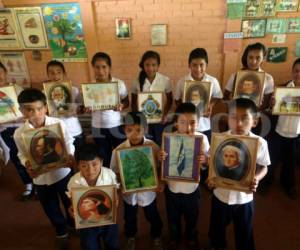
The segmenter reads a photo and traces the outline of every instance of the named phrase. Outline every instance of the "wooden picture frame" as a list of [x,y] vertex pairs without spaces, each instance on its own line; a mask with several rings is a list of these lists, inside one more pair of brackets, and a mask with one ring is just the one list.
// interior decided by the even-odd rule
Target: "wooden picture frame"
[[88,83],[82,84],[81,83],[84,106],[92,108],[93,111],[98,110],[109,110],[114,109],[119,105],[120,101],[118,85],[118,82],[112,82],[110,83]]
[[142,112],[146,116],[148,125],[149,124],[154,123],[158,123],[162,122],[164,107],[164,93],[162,92],[139,92],[138,95],[137,101],[138,105],[138,111]]
[[166,159],[162,162],[161,169],[161,180],[172,181],[191,182],[198,183],[200,179],[200,166],[198,162],[198,157],[203,147],[203,135],[190,135],[171,133],[163,133],[162,150],[167,153]]
[[124,148],[116,150],[117,159],[120,176],[122,185],[122,189],[123,193],[143,192],[144,191],[156,190],[158,186],[158,181],[156,165],[156,160],[154,155],[152,146],[145,145],[143,146],[139,146],[127,148]]
[[117,185],[102,185],[104,186],[84,187],[72,188],[71,191],[72,202],[74,213],[75,225],[76,229],[104,226],[118,223],[117,222],[117,201],[118,197],[117,192]]
[[260,16],[267,17],[275,16],[276,12],[276,1],[278,0],[261,0],[260,12]]
[[16,87],[12,85],[4,87],[0,87],[0,124],[12,122],[21,119],[23,116],[19,109],[20,107],[17,98],[17,93],[15,88]]
[[151,44],[152,46],[156,46],[167,45],[167,24],[152,24],[151,27]]
[[262,100],[264,87],[265,77],[265,72],[260,72],[245,70],[241,70],[237,72],[235,83],[235,87],[234,92],[233,99],[242,98],[247,98],[253,100],[256,105],[260,106]]
[[131,31],[131,18],[117,18],[115,19],[116,31],[116,38],[119,39],[131,39],[132,36]]
[[210,181],[214,182],[216,187],[217,187],[251,193],[251,184],[255,177],[257,153],[259,141],[257,137],[235,135],[231,135],[227,133],[213,133],[212,136],[210,152],[209,177],[208,177]]
[[72,90],[72,85],[70,81],[65,81],[63,82],[44,82],[43,85],[48,107],[49,115],[54,116],[68,116],[73,115],[76,111],[73,101]]
[[242,20],[242,26],[241,30],[243,33],[243,38],[260,38],[265,36],[266,24],[266,19],[245,19],[247,20]]
[[275,90],[274,94],[275,100],[275,104],[272,111],[272,114],[277,115],[287,115],[300,116],[300,87],[276,87]]
[[22,137],[27,153],[28,158],[31,164],[32,168],[38,175],[61,167],[65,167],[68,160],[68,152],[67,152],[62,129],[60,123],[49,125],[36,129],[28,129],[22,133]]
[[199,117],[200,116],[208,112],[209,106],[210,105],[211,93],[212,84],[210,82],[200,81],[194,81],[187,80],[184,84],[183,102],[190,102],[194,104],[197,108],[198,112]]

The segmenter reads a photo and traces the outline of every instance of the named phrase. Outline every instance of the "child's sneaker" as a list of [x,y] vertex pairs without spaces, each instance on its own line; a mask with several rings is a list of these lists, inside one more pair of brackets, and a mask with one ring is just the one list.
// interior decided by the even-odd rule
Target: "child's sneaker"
[[155,238],[153,241],[153,250],[163,250],[162,242],[160,238],[158,237],[159,238]]
[[129,237],[131,238],[127,238],[126,245],[126,250],[135,250],[135,238],[133,237]]

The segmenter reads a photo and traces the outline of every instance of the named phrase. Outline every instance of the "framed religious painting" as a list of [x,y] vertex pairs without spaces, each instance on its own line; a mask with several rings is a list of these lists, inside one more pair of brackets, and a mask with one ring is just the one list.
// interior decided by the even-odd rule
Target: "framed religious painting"
[[72,202],[74,213],[75,225],[76,229],[104,226],[107,225],[116,224],[117,210],[117,189],[116,185],[102,185],[104,186],[90,187],[84,187],[72,188],[71,191]]
[[200,135],[186,135],[170,133],[163,133],[163,137],[162,148],[167,154],[166,159],[162,163],[161,169],[162,171],[161,177],[163,180],[189,182],[193,182],[197,183],[200,179],[200,165],[198,161],[198,157],[202,149],[202,145],[203,137]]
[[183,102],[188,102],[192,103],[196,106],[198,113],[199,116],[204,114],[208,112],[211,96],[211,84],[210,82],[192,81],[185,81],[184,86]]
[[49,125],[36,129],[31,129],[27,130],[22,133],[22,137],[26,148],[27,154],[33,170],[38,174],[41,174],[66,165],[68,159],[68,155],[65,144],[62,129],[59,123],[55,123],[57,124]]
[[299,116],[300,114],[300,87],[292,87],[294,88],[288,87],[276,87],[274,92],[275,102],[272,113],[275,115],[292,115]]
[[242,20],[242,26],[243,38],[257,38],[264,37],[265,35],[266,23],[266,19],[248,19],[246,20]]
[[0,87],[0,124],[11,122],[22,118],[22,114],[19,109],[19,105],[18,103],[16,90],[14,86],[8,86],[4,87]]
[[138,146],[136,147],[124,148],[116,150],[119,171],[121,180],[122,188],[123,193],[142,192],[144,191],[155,190],[158,186],[157,167],[155,158],[152,146]]
[[129,18],[116,18],[115,22],[116,26],[116,38],[119,39],[131,39],[131,19]]
[[149,123],[159,123],[162,121],[163,115],[163,104],[164,106],[163,99],[164,93],[162,92],[141,92],[143,93],[138,93],[138,111],[143,112],[147,119],[148,124]]
[[119,104],[120,100],[119,96],[118,83],[116,82],[112,82],[110,83],[91,83],[81,84],[84,104],[85,108],[86,107],[92,108],[92,110],[106,110],[115,109]]
[[251,184],[255,177],[256,165],[256,160],[258,145],[258,138],[254,137],[235,135],[230,135],[226,133],[213,133],[212,138],[210,151],[209,180],[213,182],[216,187],[226,188],[244,192],[251,192]]
[[249,71],[245,70],[241,70],[237,72],[237,74],[235,82],[235,86],[233,98],[235,99],[240,98],[247,98],[253,100],[257,106],[260,106],[262,99],[263,94],[265,77],[265,73],[263,72]]

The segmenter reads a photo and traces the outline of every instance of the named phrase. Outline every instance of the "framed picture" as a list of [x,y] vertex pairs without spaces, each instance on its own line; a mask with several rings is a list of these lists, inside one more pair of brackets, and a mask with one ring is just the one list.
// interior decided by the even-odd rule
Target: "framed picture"
[[250,187],[255,176],[256,166],[256,160],[258,145],[258,138],[254,137],[231,135],[224,133],[221,134],[217,133],[212,133],[212,142],[210,152],[209,179],[213,181],[217,187],[221,187],[246,192],[251,192]]
[[48,48],[47,38],[41,8],[39,7],[24,7],[22,8],[14,8],[16,16],[16,21],[19,27],[23,41],[24,47],[26,49],[44,49]]
[[244,17],[251,18],[251,17],[255,17],[259,16],[260,6],[260,0],[247,0],[245,6],[245,10]]
[[211,95],[211,84],[210,82],[190,81],[185,81],[184,86],[183,102],[188,102],[193,103],[197,108],[199,116],[207,112],[209,107]]
[[161,178],[165,180],[171,180],[193,182],[199,182],[200,178],[200,166],[198,163],[197,158],[200,153],[202,149],[202,142],[203,138],[201,135],[197,136],[176,134],[172,133],[163,133],[163,144],[162,149],[168,154],[166,160],[162,162],[162,171]]
[[287,33],[300,33],[300,18],[288,18],[287,21]]
[[167,45],[167,25],[165,24],[155,24],[151,25],[151,44],[152,46],[161,45]]
[[1,124],[18,120],[18,119],[22,118],[22,114],[19,109],[19,104],[18,104],[16,91],[14,86],[9,86],[5,87],[1,87],[0,90],[0,124]]
[[84,104],[85,107],[91,107],[93,111],[94,110],[108,110],[116,108],[119,103],[119,97],[118,84],[117,82],[113,82],[111,83],[93,83],[81,84]]
[[268,17],[273,16],[275,16],[276,12],[276,0],[261,0],[260,11],[260,16]]
[[45,82],[47,83],[43,83],[44,91],[46,96],[49,114],[55,116],[66,116],[74,114],[75,110],[75,108],[72,102],[72,87],[71,82]]
[[26,61],[25,56],[23,52],[2,52],[4,53],[0,53],[0,60],[5,66],[7,70],[7,78],[8,82],[14,83],[19,85],[24,88],[30,87],[30,79]]
[[72,188],[71,191],[72,202],[74,213],[75,225],[76,229],[86,228],[114,224],[116,224],[116,220],[117,210],[116,206],[117,202],[117,189],[116,185],[106,185],[104,186],[92,187]]
[[163,92],[144,92],[142,93],[138,93],[138,111],[143,112],[147,119],[148,124],[149,123],[159,123],[162,121],[163,113],[163,106],[164,102],[163,98],[164,94]]
[[116,18],[115,22],[116,24],[116,38],[119,39],[131,39],[131,19],[129,18]]
[[18,34],[19,34],[15,21],[15,17],[13,12],[12,9],[6,8],[0,8],[0,49],[3,50],[13,50],[22,49],[22,43]]
[[124,193],[139,192],[151,190],[155,190],[158,186],[157,172],[155,159],[152,146],[139,146],[137,147],[133,147],[120,149],[116,151],[120,176],[121,177],[122,189]]
[[263,72],[249,71],[245,70],[241,70],[237,72],[237,74],[235,84],[234,96],[233,97],[234,99],[241,98],[248,98],[254,101],[257,106],[260,106],[262,95],[264,89],[265,73]]
[[272,113],[276,115],[300,115],[300,87],[292,87],[294,88],[286,87],[277,87],[276,86],[274,95],[275,97],[275,104],[273,108],[273,112]]
[[298,8],[299,0],[277,0],[276,10],[279,12],[292,12],[297,11]]
[[248,20],[243,20],[242,22],[242,26],[243,38],[253,38],[264,37],[265,35],[266,23],[266,19],[252,19]]
[[41,174],[66,165],[68,158],[68,154],[66,150],[63,133],[61,127],[59,123],[51,125],[46,126],[36,129],[30,129],[25,131],[22,135],[29,159],[33,169],[37,174]]
[[279,34],[286,33],[287,29],[286,19],[281,18],[267,19],[266,33],[273,34]]

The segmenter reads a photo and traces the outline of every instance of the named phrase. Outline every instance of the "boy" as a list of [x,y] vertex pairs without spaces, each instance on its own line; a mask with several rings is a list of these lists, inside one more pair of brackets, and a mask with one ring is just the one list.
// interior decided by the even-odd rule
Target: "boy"
[[[98,151],[96,146],[92,144],[84,144],[76,149],[75,154],[75,158],[79,171],[80,171],[71,178],[68,184],[68,189],[70,192],[73,187],[78,187],[99,186],[117,184],[116,174],[111,170],[107,168],[102,166],[103,160],[98,156]],[[103,236],[106,247],[106,249],[110,250],[114,250],[118,249],[118,224],[82,229],[79,230],[80,234],[81,250],[101,250],[101,244],[99,244],[99,236]],[[91,207],[95,207],[94,201],[88,200],[85,203],[87,208],[91,209]],[[91,217],[89,220],[92,221]]]
[[[188,243],[188,250],[198,249],[197,234],[197,230],[196,230],[199,213],[200,195],[199,183],[190,183],[175,181],[168,181],[165,191],[167,214],[169,224],[170,238],[171,242],[170,243],[169,249],[178,249],[181,237],[181,218],[183,215],[186,223],[185,233]],[[209,149],[209,143],[206,135],[198,132],[197,133],[198,119],[196,106],[191,103],[182,103],[177,108],[175,112],[176,115],[175,120],[175,124],[176,133],[180,134],[197,135],[202,135],[203,137],[202,151],[198,157],[199,164],[206,164],[207,160],[205,154],[207,154]],[[161,161],[166,159],[166,152],[162,151],[161,150],[160,157]]]
[[[253,197],[253,193],[247,193],[221,188],[215,188],[213,193],[211,213],[209,235],[211,241],[212,249],[216,250],[224,249],[226,246],[226,228],[232,220],[234,224],[235,236],[236,250],[254,250],[253,227],[253,216],[254,210]],[[268,148],[267,143],[263,138],[252,133],[251,130],[257,124],[258,118],[258,110],[254,102],[249,99],[238,98],[229,103],[229,112],[228,125],[230,130],[224,133],[235,135],[248,136],[259,138],[259,145],[257,154],[256,165],[257,165],[255,177],[248,189],[255,192],[261,179],[267,174],[267,167],[270,163]],[[214,184],[212,180],[208,180],[209,187],[214,187]]]
[[[67,184],[71,176],[71,169],[67,166],[72,166],[72,156],[74,152],[73,138],[67,131],[63,122],[59,119],[47,116],[46,96],[41,91],[33,88],[29,88],[22,91],[18,97],[20,109],[25,119],[25,123],[14,132],[14,139],[18,149],[18,156],[22,164],[25,166],[28,173],[33,179],[38,197],[45,212],[54,227],[56,231],[57,245],[57,249],[65,249],[68,235],[67,229],[67,225],[74,226],[74,222],[68,212],[70,202],[65,192],[67,188]],[[29,129],[38,128],[56,123],[60,123],[64,136],[65,145],[69,155],[69,160],[66,167],[53,170],[43,174],[37,175],[31,166],[22,137],[23,132]],[[64,206],[67,217],[65,217],[60,207],[59,196]]]
[[[163,225],[157,208],[156,199],[156,192],[150,191],[135,193],[123,196],[124,202],[125,234],[127,238],[126,249],[129,250],[135,250],[135,238],[137,231],[137,218],[138,206],[142,206],[145,213],[146,218],[151,225],[151,235],[153,239],[154,244],[153,249],[158,250],[162,249],[161,239],[160,241],[162,227]],[[121,144],[113,151],[112,156],[111,163],[110,167],[117,173],[119,173],[117,165],[116,154],[116,150],[118,149],[135,146],[149,145],[153,147],[153,150],[155,157],[159,151],[158,146],[154,142],[150,140],[145,138],[145,135],[147,127],[147,123],[145,115],[141,112],[129,112],[124,119],[124,129],[127,140]]]

